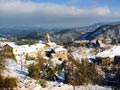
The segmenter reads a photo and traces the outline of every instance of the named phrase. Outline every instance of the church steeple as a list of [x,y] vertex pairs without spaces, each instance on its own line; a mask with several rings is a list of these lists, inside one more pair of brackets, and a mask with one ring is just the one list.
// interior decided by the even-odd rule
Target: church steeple
[[48,43],[52,41],[49,39],[51,39],[49,34],[47,32],[46,35],[46,42]]

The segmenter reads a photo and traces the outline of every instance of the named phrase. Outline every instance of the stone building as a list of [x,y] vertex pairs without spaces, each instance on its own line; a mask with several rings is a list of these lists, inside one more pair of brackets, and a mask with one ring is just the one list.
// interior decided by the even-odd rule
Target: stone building
[[104,65],[109,64],[113,61],[112,58],[108,57],[96,57],[95,63],[97,64],[101,64]]
[[57,46],[53,48],[49,48],[49,49],[45,51],[45,55],[50,58],[55,58],[62,61],[67,61],[68,59],[68,53],[67,49],[63,48],[65,47],[59,46]]

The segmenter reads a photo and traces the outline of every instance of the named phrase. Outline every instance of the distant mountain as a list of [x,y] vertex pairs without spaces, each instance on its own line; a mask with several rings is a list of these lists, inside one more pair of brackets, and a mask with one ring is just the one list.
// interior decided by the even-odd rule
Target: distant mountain
[[97,23],[99,24],[96,24],[88,26],[73,28],[66,28],[68,29],[58,28],[45,27],[43,28],[44,27],[34,26],[26,26],[28,25],[20,26],[12,26],[4,25],[0,25],[0,35],[5,35],[10,36],[20,34],[28,34],[34,32],[57,32],[61,31],[70,30],[82,31],[86,32],[90,30],[90,31],[93,30],[94,30],[101,25],[103,24],[101,23]]
[[5,36],[7,35],[9,37],[15,38],[19,40],[22,39],[28,39],[41,40],[45,40],[45,32],[50,33],[50,34],[52,41],[59,42],[68,42],[74,40],[84,40],[82,39],[90,40],[94,39],[98,37],[105,38],[114,38],[119,39],[120,37],[120,32],[119,34],[120,28],[120,23],[119,21],[117,22],[108,22],[98,23],[93,25],[81,27],[76,28],[64,29],[46,29],[38,27],[0,27],[0,34],[1,36]]
[[[85,27],[76,28],[68,29],[64,29],[60,31],[58,30],[59,31],[49,32],[47,33],[51,33],[50,34],[52,41],[59,42],[69,42],[75,39],[81,35],[85,34],[86,32],[93,31],[98,27],[101,25],[95,24],[97,25],[93,25]],[[30,39],[41,40],[45,40],[45,38],[44,37],[46,32],[36,32],[24,33],[24,32],[21,34],[13,35],[13,37],[16,37],[18,39]]]
[[92,40],[98,38],[104,38],[102,39],[113,38],[119,40],[120,38],[120,24],[116,24],[118,25],[103,25],[98,28],[95,30],[91,32],[89,32],[79,36],[76,40]]
[[92,25],[84,27],[70,29],[66,30],[61,30],[63,31],[56,32],[52,34],[53,40],[59,42],[59,41],[66,42],[74,40],[90,40],[94,39],[98,37],[105,39],[106,38],[114,38],[119,39],[120,35],[119,30],[120,32],[120,22],[109,22],[108,24],[106,23],[99,23]]
[[44,28],[32,26],[0,26],[0,34],[6,36],[11,36],[19,34],[28,34],[34,32],[52,32],[61,30],[62,29],[52,28],[54,29]]
[[27,39],[40,40],[45,40],[44,35],[45,37],[45,32],[30,32],[32,33],[24,34],[19,34],[12,37],[16,37],[18,40],[23,39]]
[[64,30],[57,32],[51,34],[52,38],[53,41],[60,42],[69,42],[73,40],[83,33],[82,31],[78,31],[73,29],[74,30]]

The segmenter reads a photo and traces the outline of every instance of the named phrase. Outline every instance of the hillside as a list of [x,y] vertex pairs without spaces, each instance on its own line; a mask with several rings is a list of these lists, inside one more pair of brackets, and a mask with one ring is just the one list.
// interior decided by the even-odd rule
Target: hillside
[[44,40],[45,32],[30,32],[32,33],[24,34],[19,34],[12,37],[19,39],[17,40],[23,39],[27,39],[40,40]]
[[1,28],[0,31],[0,35],[5,37],[5,36],[10,38],[14,38],[15,40],[26,39],[41,40],[45,40],[45,36],[46,32],[50,34],[52,41],[59,42],[69,42],[73,40],[91,40],[95,39],[99,37],[100,38],[106,39],[107,38],[111,38],[120,39],[120,24],[119,24],[120,22],[113,22],[115,23],[111,22],[113,23],[98,23],[93,25],[81,27],[76,28],[64,29],[59,30],[61,29],[56,30],[54,29],[49,30],[39,29],[34,27],[34,29],[32,28],[23,28],[23,30],[18,30],[18,28],[9,28],[5,29]]
[[[55,32],[47,31],[50,35],[52,40],[52,41],[59,42],[68,42],[74,40],[79,37],[79,36],[91,31],[93,31],[99,27],[100,26],[102,25],[100,24],[95,24],[93,25],[82,27],[67,29],[63,29],[55,31],[53,30]],[[40,40],[44,40],[45,38],[44,37],[46,32],[39,32],[41,31],[37,32],[35,31],[31,32],[31,31],[27,33],[25,33],[23,32],[16,35],[11,36],[18,39],[31,39]]]
[[92,40],[98,38],[104,38],[102,39],[113,38],[119,40],[120,38],[120,24],[116,24],[118,25],[103,25],[96,29],[95,31],[89,32],[79,36],[76,40]]
[[52,36],[52,40],[58,42],[68,42],[73,40],[83,33],[84,32],[73,30],[63,30],[65,31],[56,32],[51,35]]
[[[119,41],[120,37],[120,24],[115,25],[111,25],[107,24],[106,25],[102,25],[97,28],[94,27],[94,29],[92,26],[88,28],[89,27],[85,28],[87,27],[83,28],[69,29],[65,30],[67,29],[61,31],[50,33],[50,34],[52,41],[59,42],[69,42],[73,40],[92,40],[98,38],[104,38],[102,39],[111,38],[118,39]],[[45,40],[45,32],[32,32],[28,34],[22,34],[14,36],[18,38],[16,39],[28,39],[41,40]]]

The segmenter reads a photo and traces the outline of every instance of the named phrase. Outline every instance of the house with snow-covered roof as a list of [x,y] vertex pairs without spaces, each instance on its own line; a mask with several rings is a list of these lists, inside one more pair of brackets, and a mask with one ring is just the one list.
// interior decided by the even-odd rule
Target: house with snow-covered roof
[[57,46],[53,48],[54,52],[55,52],[55,56],[60,60],[65,61],[63,60],[67,61],[68,59],[68,53],[67,49],[63,48],[65,47],[59,46]]
[[45,44],[39,43],[32,45],[17,45],[13,42],[5,42],[0,44],[1,45],[4,52],[6,52],[7,56],[8,55],[10,54],[14,56],[16,60],[20,60],[22,58],[23,60],[22,56],[23,58],[24,56],[24,60],[26,56],[31,57],[35,59],[36,59],[38,54],[36,53],[43,51],[45,46]]
[[67,61],[68,59],[68,53],[67,49],[66,49],[63,47],[58,45],[52,48],[50,48],[45,51],[45,55],[50,58],[56,58],[58,60],[63,61]]
[[58,45],[54,42],[49,42],[47,43],[46,44],[46,48],[52,48]]
[[[99,57],[99,60],[101,57],[102,60],[106,58],[108,58],[110,59],[110,62],[115,62],[113,61],[120,59],[120,58],[117,58],[120,57],[120,46],[117,46],[116,45],[112,46],[109,50],[106,50],[97,54],[96,57],[97,61]],[[116,57],[116,56],[117,56],[118,57]],[[107,60],[108,59],[106,59],[106,60]],[[119,60],[119,61],[120,61],[120,60]]]
[[29,57],[32,58],[37,59],[38,55],[38,53],[41,53],[39,52],[43,53],[45,48],[45,44],[34,44],[36,45],[32,45],[25,49],[26,50],[26,54],[28,58]]
[[2,52],[4,53],[5,57],[14,57],[14,51],[17,51],[13,49],[16,49],[18,46],[13,42],[3,42],[0,44]]

